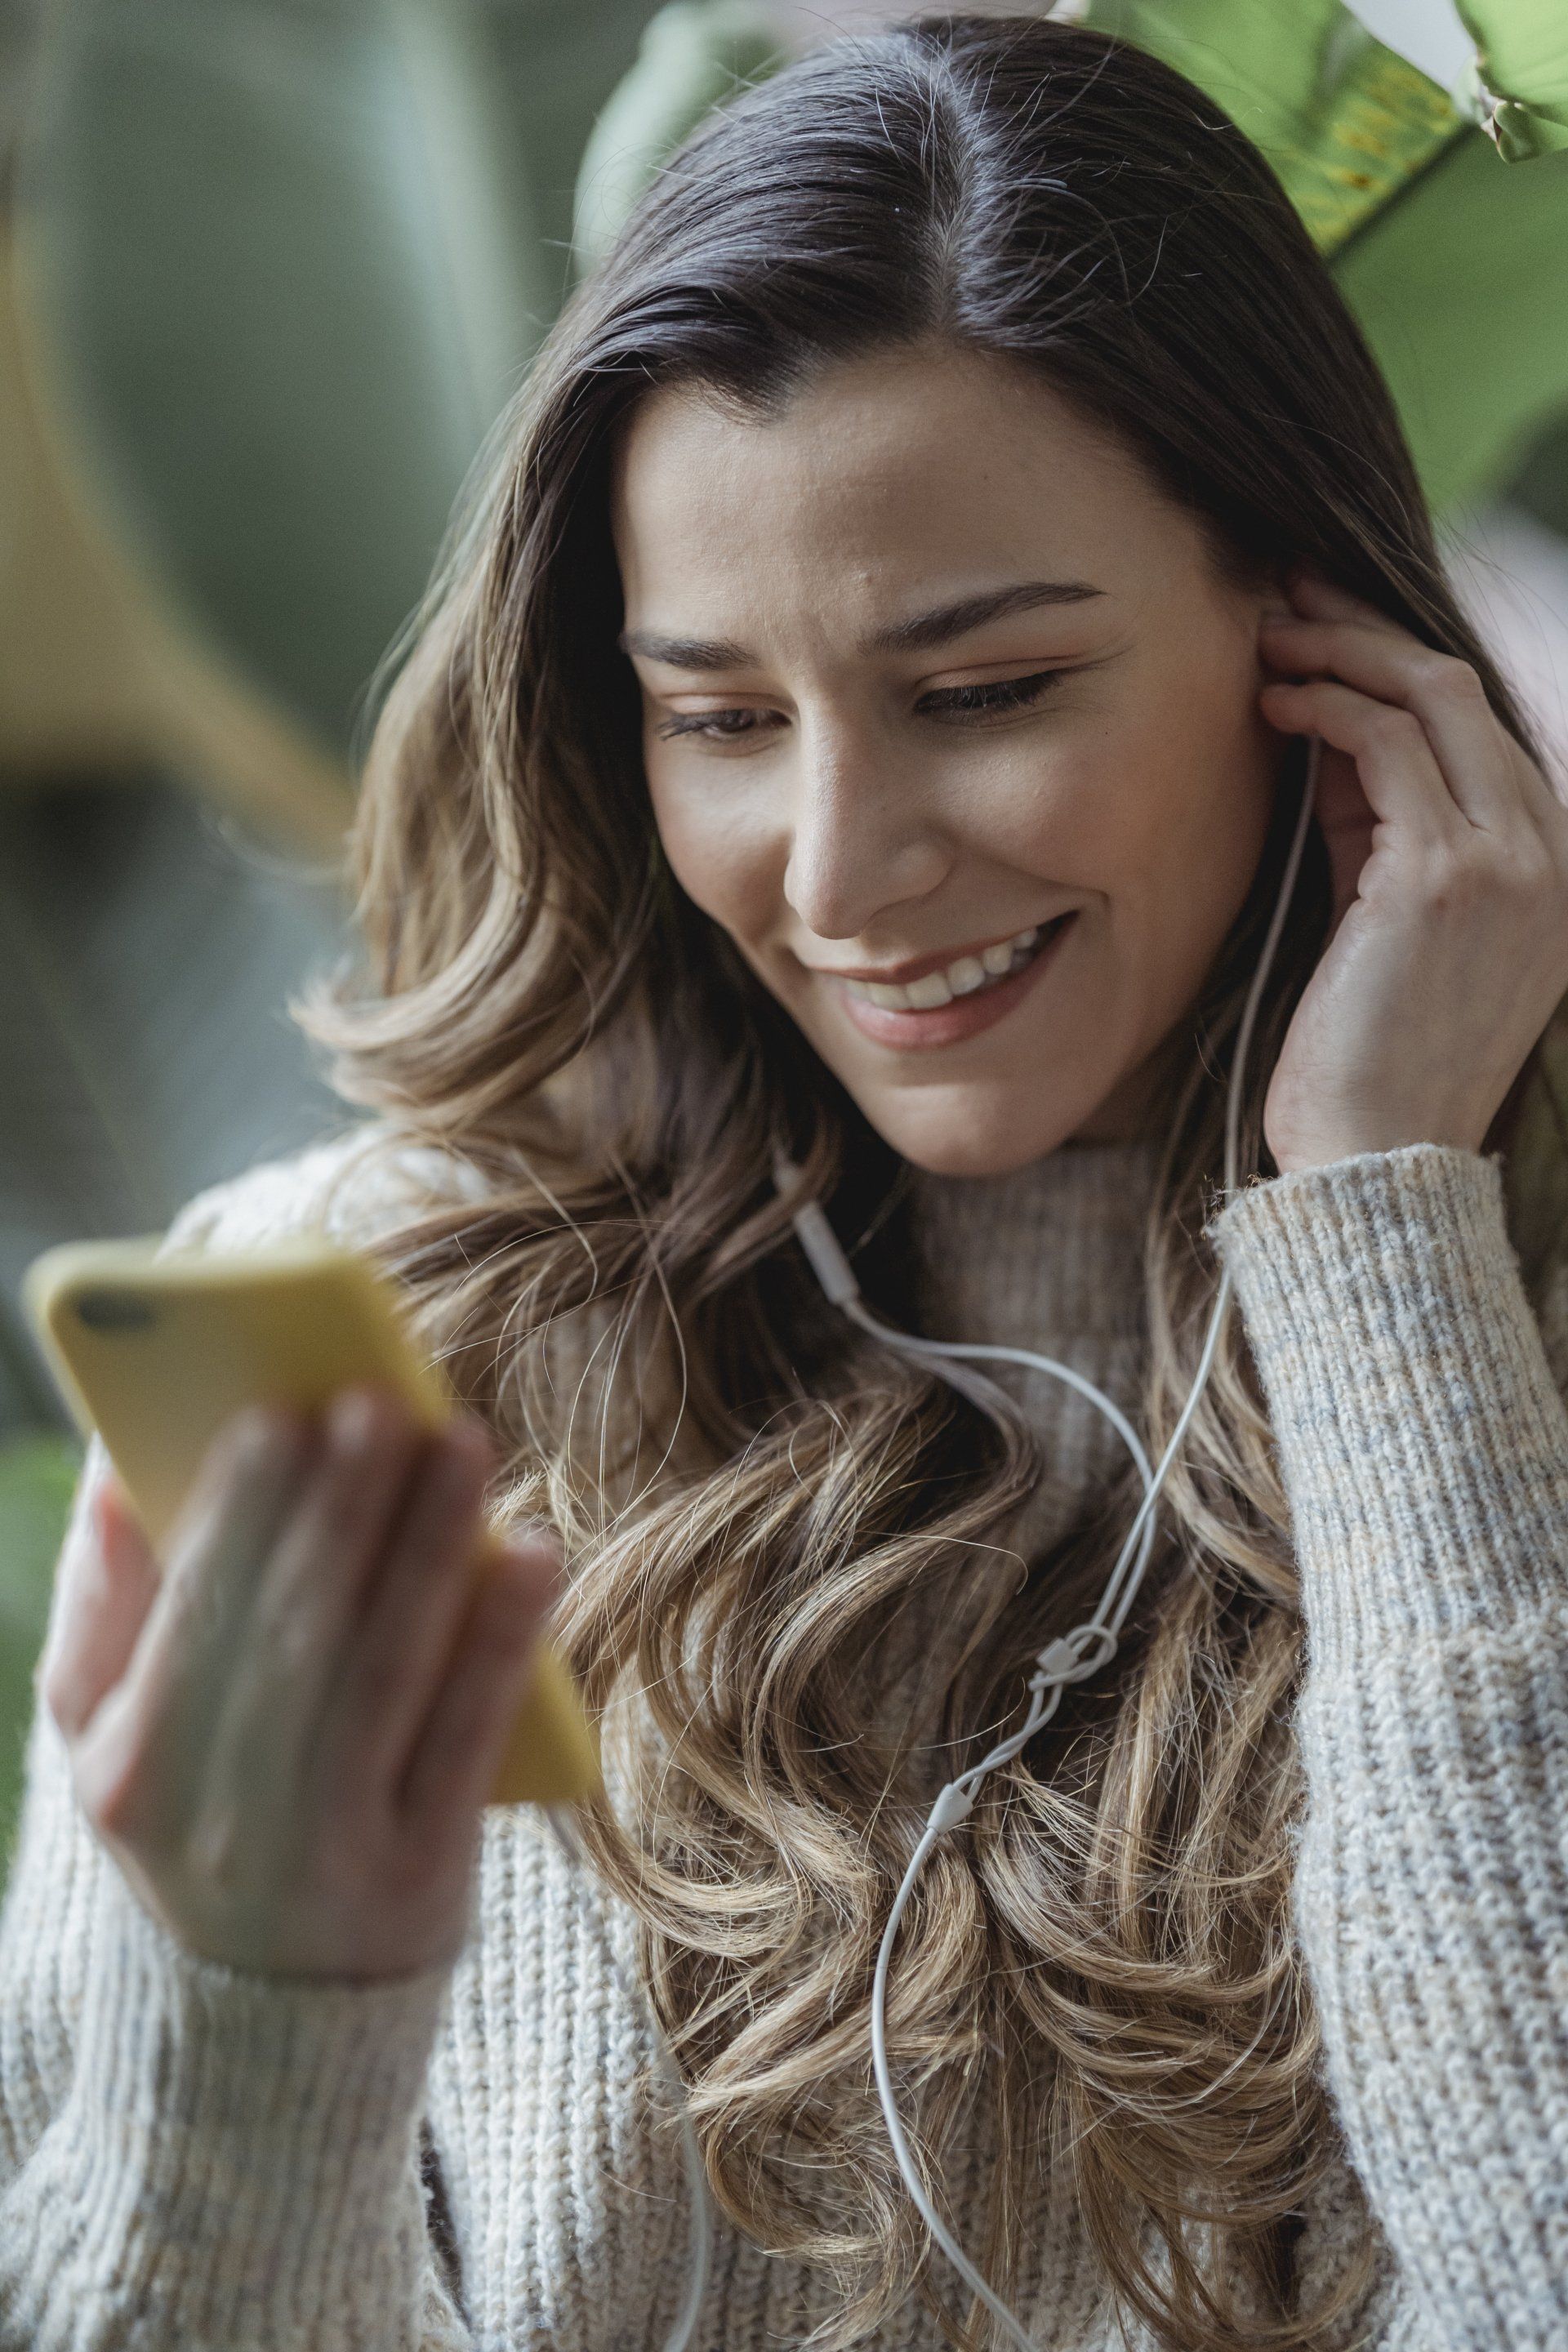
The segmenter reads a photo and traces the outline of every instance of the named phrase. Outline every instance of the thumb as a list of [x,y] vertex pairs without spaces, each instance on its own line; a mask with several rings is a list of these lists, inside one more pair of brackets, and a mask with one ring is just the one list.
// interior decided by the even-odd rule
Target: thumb
[[59,1564],[58,1589],[45,1652],[38,1667],[38,1690],[61,1729],[70,1738],[78,1737],[125,1670],[160,1582],[157,1562],[123,1488],[105,1458],[90,1468]]

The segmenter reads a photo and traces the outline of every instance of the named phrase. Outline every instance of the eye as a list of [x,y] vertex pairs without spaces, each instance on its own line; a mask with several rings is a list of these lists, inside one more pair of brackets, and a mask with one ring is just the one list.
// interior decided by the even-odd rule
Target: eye
[[921,708],[934,708],[935,713],[963,715],[1026,708],[1038,700],[1063,673],[1055,669],[1019,677],[935,690],[922,698]]
[[[924,697],[915,708],[927,715],[963,717],[1026,708],[1038,701],[1064,672],[1049,669],[1021,677],[935,690]],[[768,720],[777,716],[763,710],[737,708],[700,713],[678,714],[660,723],[654,730],[659,740],[689,736],[710,740],[731,740],[761,730],[756,722]]]
[[654,731],[658,740],[666,740],[681,736],[692,736],[711,740],[730,740],[758,730],[751,724],[731,725],[724,722],[765,719],[774,714],[742,708],[699,713],[678,714],[658,725]]

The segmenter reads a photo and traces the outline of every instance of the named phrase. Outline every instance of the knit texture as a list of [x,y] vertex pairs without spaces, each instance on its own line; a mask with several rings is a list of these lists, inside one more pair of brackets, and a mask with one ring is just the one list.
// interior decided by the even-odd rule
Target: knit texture
[[[1253,1184],[1210,1223],[1267,1395],[1302,1580],[1308,1661],[1296,1721],[1307,1786],[1294,1919],[1322,2024],[1344,2160],[1315,2196],[1298,2256],[1313,2295],[1344,2260],[1367,2205],[1380,2242],[1380,2274],[1342,2341],[1372,2352],[1556,2352],[1568,2342],[1568,1321],[1532,1310],[1508,1234],[1499,1160],[1424,1143]],[[189,1956],[141,1908],[79,1812],[62,1738],[41,1706],[28,1737],[28,1785],[0,1931],[0,2352],[658,2352],[685,2283],[689,2211],[637,1997],[631,1924],[521,1807],[487,1811],[470,1939],[456,1967],[376,1986],[303,1985],[240,1972]],[[1142,1332],[1139,1240],[1153,1162],[1145,1146],[1068,1147],[1009,1178],[913,1180],[923,1288],[910,1314],[931,1335],[1024,1344],[1069,1363],[1135,1419]],[[184,1211],[172,1238],[231,1247],[319,1222],[351,1242],[398,1211],[395,1192],[348,1185],[331,1219],[318,1217],[324,1183],[359,1147],[352,1134],[207,1192]],[[1114,2352],[1149,2343],[1135,2321],[1121,2333],[1069,2201],[1044,2185],[1019,2307],[1043,2352]],[[700,2352],[796,2346],[826,2311],[822,2279],[719,2228]],[[1001,1375],[1037,1422],[1050,1467],[1013,1539],[1043,1543],[1115,1464],[1122,1441],[1085,1398],[1041,1374]],[[912,2304],[866,2343],[877,2352],[935,2352],[942,2338]],[[447,2262],[419,2160],[423,2137],[439,2162],[456,2261]]]

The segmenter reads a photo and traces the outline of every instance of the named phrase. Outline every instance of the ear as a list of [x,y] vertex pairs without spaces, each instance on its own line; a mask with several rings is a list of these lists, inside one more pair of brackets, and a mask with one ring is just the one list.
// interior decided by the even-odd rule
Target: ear
[[1293,567],[1294,559],[1284,555],[1260,567],[1258,593],[1258,617],[1260,622],[1267,618],[1295,618],[1296,611],[1289,591],[1288,577]]

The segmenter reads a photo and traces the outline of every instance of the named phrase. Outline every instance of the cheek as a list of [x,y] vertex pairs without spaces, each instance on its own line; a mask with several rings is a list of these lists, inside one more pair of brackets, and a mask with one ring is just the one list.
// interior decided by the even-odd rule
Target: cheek
[[1198,886],[1214,861],[1223,867],[1237,835],[1249,836],[1255,808],[1266,804],[1277,745],[1257,709],[1249,669],[1230,644],[1200,644],[1151,665],[1142,688],[1095,747],[1094,774],[1085,779],[1086,804],[1110,820],[1101,837],[1131,859],[1183,874]]
[[1007,772],[991,774],[969,800],[967,835],[971,846],[991,862],[1064,886],[1111,891],[1130,853],[1148,835],[1151,811],[1159,803],[1159,788],[1148,776],[1149,755],[1126,719],[1106,717],[1042,746],[1026,743],[1009,757]]
[[700,908],[740,939],[757,936],[773,920],[780,902],[788,844],[778,844],[742,791],[682,789],[668,778],[661,779],[650,764],[649,790],[654,819],[666,857],[679,886]]
[[1214,659],[1170,676],[1163,691],[1140,719],[1138,751],[1118,789],[1120,838],[1107,849],[1121,897],[1123,951],[1144,965],[1144,984],[1169,1015],[1189,1001],[1244,906],[1263,848],[1273,804],[1278,748],[1255,713],[1244,668],[1234,660]]

